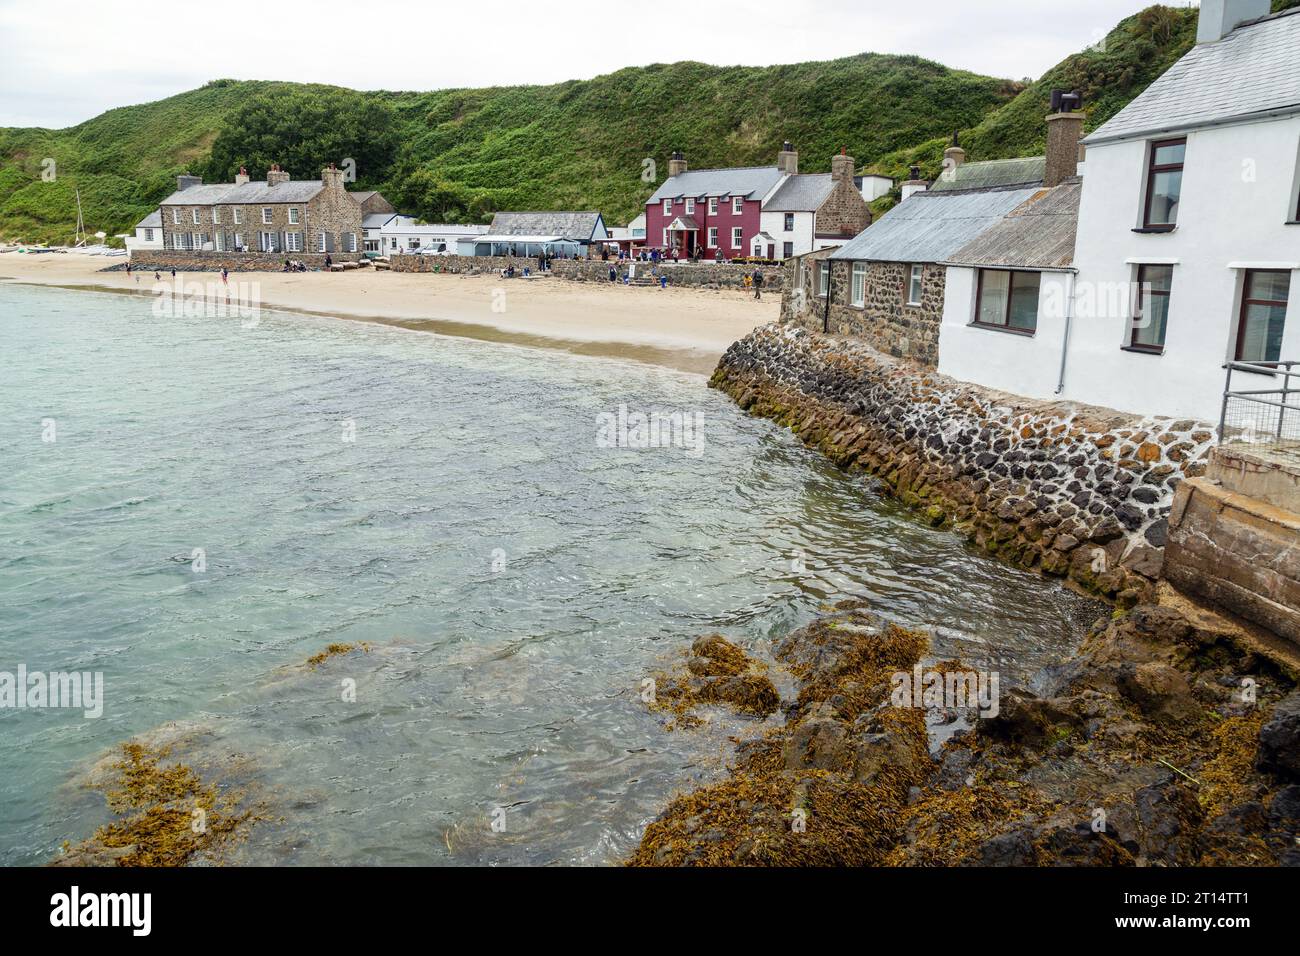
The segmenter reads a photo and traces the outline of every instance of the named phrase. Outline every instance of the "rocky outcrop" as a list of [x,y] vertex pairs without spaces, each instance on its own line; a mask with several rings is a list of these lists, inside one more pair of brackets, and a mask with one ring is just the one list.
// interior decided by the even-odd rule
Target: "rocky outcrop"
[[1018,566],[1069,579],[1084,588],[1131,605],[1150,593],[1150,583],[1159,576],[1175,488],[1184,477],[1201,475],[1213,428],[1193,421],[1137,417],[1075,404],[1035,402],[960,383],[917,366],[888,359],[864,344],[811,334],[800,328],[766,326],[734,344],[723,357],[710,382],[750,412],[783,424],[842,468],[876,475],[892,495],[921,512],[932,525],[957,527],[988,552]]
[[1293,677],[1234,643],[1230,633],[1198,626],[1168,607],[1145,605],[1095,626],[1075,656],[1038,674],[1032,684],[1003,694],[996,715],[966,714],[970,726],[947,735],[939,747],[926,731],[957,717],[942,706],[917,708],[890,697],[891,672],[910,670],[926,651],[925,636],[884,622],[861,603],[849,603],[777,644],[775,655],[799,679],[797,698],[785,706],[786,725],[742,744],[729,779],[679,797],[647,828],[632,865],[1168,865],[1299,865],[1300,784],[1295,782],[1300,762],[1300,699]]

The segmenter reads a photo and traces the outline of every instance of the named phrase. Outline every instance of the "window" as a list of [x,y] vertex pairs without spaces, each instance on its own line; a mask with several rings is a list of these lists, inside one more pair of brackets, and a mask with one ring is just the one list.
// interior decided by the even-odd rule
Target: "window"
[[732,236],[731,247],[734,249],[743,249],[743,231],[742,227],[734,227],[732,230]]
[[671,216],[672,212],[673,202],[671,198],[663,200],[662,210],[664,215]]
[[195,225],[200,224],[200,213],[199,209],[195,208],[192,211],[192,220]]
[[912,264],[910,271],[907,301],[908,305],[917,306],[922,305],[923,277],[923,264]]
[[670,244],[669,231],[666,227],[663,231],[662,247],[667,248]]
[[793,250],[794,244],[788,241],[783,243],[783,258],[789,258],[793,256]]
[[718,231],[717,227],[709,227],[708,229],[707,244],[708,248],[716,248],[718,240]]
[[1290,275],[1289,271],[1251,270],[1245,273],[1243,291],[1242,311],[1240,318],[1235,357],[1238,362],[1271,363],[1280,361],[1282,339],[1290,288]]
[[823,297],[828,296],[830,272],[830,263],[824,260],[817,263],[818,289],[818,296]]
[[793,213],[784,213],[784,225],[783,227],[785,232],[790,232],[794,231],[795,225],[795,217]]
[[693,215],[695,210],[695,200],[691,198],[685,199],[685,215]]
[[1133,324],[1129,347],[1136,350],[1162,352],[1165,344],[1173,267],[1168,265],[1142,265],[1138,267]]
[[852,269],[852,284],[851,289],[852,295],[851,304],[857,307],[861,307],[865,304],[866,262],[854,262]]
[[244,251],[245,246],[243,233],[234,233],[234,247],[236,251]]
[[214,206],[212,210],[212,222],[215,226],[215,224],[220,224],[221,221],[218,207]]
[[1035,272],[1014,272],[999,270],[980,270],[979,277],[975,321],[976,325],[1024,333],[1033,333],[1036,329],[1039,300],[1040,274]]
[[352,232],[345,233],[346,239],[346,251],[350,253],[355,253],[357,249],[356,233]]
[[286,251],[293,252],[302,252],[302,234],[297,232],[288,232],[285,237],[286,239]]
[[196,232],[192,234],[192,248],[195,250],[201,250],[204,242],[203,234]]
[[298,224],[299,220],[299,209],[296,207],[290,207],[288,210],[288,220],[289,224]]
[[733,197],[732,202],[732,211],[733,215],[740,215],[743,213],[744,201],[744,197]]
[[1176,225],[1180,197],[1186,146],[1186,139],[1157,141],[1151,144],[1144,223],[1145,229],[1170,230]]
[[180,210],[173,207],[172,214],[172,220],[173,224],[180,224],[181,221],[180,216]]
[[718,213],[718,197],[710,197],[708,200],[708,214],[715,217]]
[[232,222],[237,225],[242,223],[242,217],[240,208],[236,207],[232,209]]
[[273,221],[273,207],[262,207],[262,220],[263,224],[271,224]]
[[151,228],[145,228],[145,241],[150,242],[154,241],[154,230]]

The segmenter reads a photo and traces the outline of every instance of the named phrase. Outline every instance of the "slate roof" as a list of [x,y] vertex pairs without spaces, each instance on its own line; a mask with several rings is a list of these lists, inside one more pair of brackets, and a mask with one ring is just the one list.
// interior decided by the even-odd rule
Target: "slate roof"
[[393,219],[398,217],[398,213],[371,213],[363,216],[362,223],[363,228],[370,229],[376,229],[381,228]]
[[1073,178],[1054,188],[1039,190],[982,233],[952,254],[946,262],[956,265],[1040,269],[1064,269],[1072,266],[1082,182]]
[[160,228],[162,224],[160,210],[155,210],[135,225],[134,229],[149,228]]
[[293,180],[269,186],[265,181],[259,180],[242,184],[226,183],[196,185],[173,193],[163,200],[160,205],[260,204],[295,203],[307,202],[318,194],[324,187],[322,180]]
[[753,199],[761,199],[775,187],[784,174],[776,166],[701,170],[690,170],[678,176],[667,179],[646,202],[651,203],[661,202],[666,198],[704,198],[730,196],[737,196]]
[[947,261],[959,249],[994,225],[1019,205],[1039,192],[1038,187],[970,192],[919,192],[893,208],[833,254],[831,259],[922,263]]
[[[597,226],[603,226],[600,213],[593,211],[576,212],[497,212],[489,230],[494,235],[539,236],[560,236],[577,241],[585,242],[592,239]],[[594,238],[604,239],[603,235]]]
[[822,174],[798,174],[790,176],[782,185],[763,208],[763,212],[783,212],[814,211],[818,210],[834,188],[834,183],[829,173]]
[[1300,112],[1300,7],[1244,24],[1219,41],[1197,45],[1110,120],[1085,139],[1086,144],[1141,137],[1211,125],[1245,121],[1267,115]]
[[934,182],[930,191],[947,191],[1037,185],[1043,182],[1046,169],[1046,157],[1030,157],[965,163],[952,170],[946,171]]

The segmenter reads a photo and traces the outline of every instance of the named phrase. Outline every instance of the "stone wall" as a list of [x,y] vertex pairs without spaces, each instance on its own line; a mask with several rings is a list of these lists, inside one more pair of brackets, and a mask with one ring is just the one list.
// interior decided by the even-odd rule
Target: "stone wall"
[[931,525],[957,528],[986,551],[1020,567],[1071,579],[1083,588],[1131,604],[1147,594],[1161,567],[1174,491],[1184,477],[1201,475],[1214,429],[1198,422],[1133,416],[1094,407],[1031,401],[952,380],[924,368],[893,360],[862,343],[828,338],[796,327],[770,325],[735,343],[723,357],[710,383],[751,412],[790,427],[805,443],[823,450],[839,467],[877,475],[891,495],[922,512]]
[[868,228],[872,222],[871,208],[851,179],[852,168],[849,168],[850,179],[836,183],[831,192],[816,213],[816,230],[818,237],[842,236],[846,242]]
[[1294,500],[1294,466],[1278,464],[1270,469],[1268,461],[1232,447],[1214,449],[1206,476],[1188,480],[1179,486],[1172,510],[1165,576],[1179,590],[1201,597],[1300,645],[1300,514],[1286,506]]
[[[635,262],[637,279],[650,277],[653,271],[667,276],[670,287],[720,289],[743,289],[745,276],[753,276],[756,266],[739,264],[662,264],[656,267],[647,262]],[[392,271],[465,274],[494,273],[513,264],[518,272],[527,268],[537,272],[536,258],[488,256],[417,256],[398,254],[388,257]],[[617,267],[620,277],[628,272],[629,262],[590,260],[557,259],[552,261],[550,276],[572,281],[609,283],[608,274],[611,266]],[[764,278],[764,292],[778,294],[782,291],[783,273],[781,268],[759,266]]]
[[826,298],[819,294],[818,270],[833,250],[822,250],[803,256],[802,283],[798,281],[799,265],[794,259],[786,264],[786,287],[792,291],[782,298],[782,320],[810,330],[859,337],[884,354],[900,358],[907,358],[931,367],[937,367],[939,338],[943,315],[946,268],[935,264],[923,264],[921,301],[919,305],[909,304],[911,264],[884,262],[859,263],[866,268],[863,306],[852,305],[852,262],[831,260],[829,315]]
[[[223,267],[232,272],[280,272],[286,258],[301,262],[313,269],[323,268],[325,256],[317,254],[289,253],[274,254],[201,252],[157,250],[137,250],[132,251],[130,262],[132,268],[139,270],[156,270],[167,271],[173,268],[182,272],[220,272]],[[336,263],[359,260],[363,257],[359,254],[331,254],[331,260]]]

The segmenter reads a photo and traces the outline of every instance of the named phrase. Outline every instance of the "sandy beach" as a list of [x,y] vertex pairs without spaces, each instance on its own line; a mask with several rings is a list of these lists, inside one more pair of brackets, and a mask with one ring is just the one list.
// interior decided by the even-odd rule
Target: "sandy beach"
[[[558,279],[504,280],[498,277],[395,273],[366,270],[344,273],[231,273],[230,283],[257,283],[249,290],[262,307],[377,322],[450,335],[561,349],[580,354],[616,356],[707,375],[728,346],[755,328],[778,319],[779,295],[771,295],[760,302],[738,291],[643,288],[572,282]],[[153,273],[100,272],[123,259],[74,253],[23,254],[12,252],[0,254],[0,280],[152,295]],[[178,273],[177,278],[187,282],[221,282],[217,273]]]

